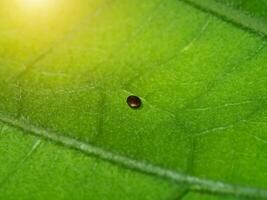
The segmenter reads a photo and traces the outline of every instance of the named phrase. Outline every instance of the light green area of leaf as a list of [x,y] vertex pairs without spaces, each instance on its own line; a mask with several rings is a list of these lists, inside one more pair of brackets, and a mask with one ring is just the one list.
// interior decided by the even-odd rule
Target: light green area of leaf
[[91,158],[78,152],[71,150],[65,148],[32,136],[25,135],[16,129],[1,124],[1,140],[0,151],[1,155],[0,159],[1,163],[0,174],[0,199],[81,199],[152,199],[165,199],[176,195],[179,190],[179,188],[161,180],[112,165],[95,158]]
[[186,196],[183,197],[183,200],[235,200],[240,199],[235,197],[223,196],[223,197],[218,195],[210,194],[201,193],[197,192],[189,192],[191,193],[187,193]]
[[[239,1],[185,0],[149,0],[145,1],[98,0],[58,1],[40,0],[39,5],[31,4],[31,0],[3,1],[0,4],[0,117],[2,130],[0,140],[1,161],[0,172],[0,198],[7,199],[29,198],[38,199],[178,199],[242,199],[246,197],[253,199],[267,199],[267,166],[266,97],[267,91],[266,44],[265,7],[260,7],[258,2]],[[140,96],[143,103],[142,108],[137,110],[130,109],[126,103],[126,97],[132,94]]]

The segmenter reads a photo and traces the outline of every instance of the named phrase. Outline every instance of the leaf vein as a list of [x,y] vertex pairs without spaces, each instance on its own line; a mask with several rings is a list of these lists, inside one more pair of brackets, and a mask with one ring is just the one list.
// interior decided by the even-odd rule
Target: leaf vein
[[205,0],[201,1],[193,0],[179,0],[179,1],[184,3],[205,13],[207,13],[219,18],[223,21],[230,23],[235,26],[248,32],[253,33],[265,39],[267,38],[267,33],[266,24],[265,22],[260,20],[256,20],[252,17],[249,16],[242,12],[232,9],[229,7],[223,5],[212,0]]
[[75,149],[85,154],[97,157],[98,158],[121,166],[125,168],[137,171],[143,173],[166,179],[170,181],[175,182],[181,184],[186,184],[190,185],[190,189],[215,193],[231,195],[248,197],[249,198],[260,198],[267,199],[267,189],[254,188],[237,185],[230,184],[218,181],[215,181],[193,176],[188,175],[181,173],[168,169],[143,161],[136,160],[125,156],[114,153],[93,145],[77,140],[73,138],[61,135],[56,133],[30,124],[24,121],[20,120],[0,114],[0,121],[11,126],[21,130],[26,133],[26,132],[30,133],[35,136],[41,137],[43,138],[65,146],[72,149]]

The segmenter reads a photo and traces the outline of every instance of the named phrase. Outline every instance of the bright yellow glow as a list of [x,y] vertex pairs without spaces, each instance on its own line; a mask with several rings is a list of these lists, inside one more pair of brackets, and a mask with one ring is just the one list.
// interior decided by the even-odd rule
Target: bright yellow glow
[[21,7],[22,7],[26,9],[30,9],[34,10],[39,9],[46,9],[51,6],[52,6],[52,3],[56,1],[54,0],[19,0]]

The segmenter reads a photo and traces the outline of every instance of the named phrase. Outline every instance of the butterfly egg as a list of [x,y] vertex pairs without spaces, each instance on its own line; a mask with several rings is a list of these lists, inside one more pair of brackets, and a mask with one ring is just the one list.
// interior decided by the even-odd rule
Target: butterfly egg
[[142,103],[141,99],[137,96],[131,95],[132,96],[128,96],[127,101],[127,105],[128,103],[129,107],[136,109],[140,107],[142,104]]

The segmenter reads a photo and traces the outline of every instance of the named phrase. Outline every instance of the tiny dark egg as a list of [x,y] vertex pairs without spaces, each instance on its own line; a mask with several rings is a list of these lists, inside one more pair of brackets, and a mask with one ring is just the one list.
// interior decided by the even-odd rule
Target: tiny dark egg
[[127,104],[130,105],[128,106],[134,109],[136,109],[140,107],[142,103],[141,99],[137,96],[131,95],[132,96],[128,96],[127,100]]

